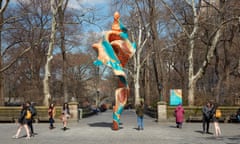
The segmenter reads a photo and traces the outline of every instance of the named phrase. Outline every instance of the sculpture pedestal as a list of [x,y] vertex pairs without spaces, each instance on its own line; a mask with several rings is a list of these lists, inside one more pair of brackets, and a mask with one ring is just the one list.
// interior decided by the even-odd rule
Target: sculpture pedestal
[[[118,117],[115,112],[116,112],[116,108],[117,107],[113,106],[113,121],[112,130],[119,130],[119,124],[118,124],[116,120],[115,122],[116,118],[117,117]],[[114,121],[114,119],[115,119],[115,120]]]
[[163,122],[167,121],[167,103],[164,101],[159,101],[158,103],[157,112],[158,110],[157,114],[158,112],[158,117],[157,121],[159,122]]
[[70,121],[78,121],[78,103],[76,102],[69,102],[68,105],[69,103],[69,107],[71,116]]

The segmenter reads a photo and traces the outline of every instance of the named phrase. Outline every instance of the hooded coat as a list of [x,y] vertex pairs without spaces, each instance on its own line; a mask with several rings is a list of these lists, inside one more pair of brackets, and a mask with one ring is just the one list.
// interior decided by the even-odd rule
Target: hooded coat
[[178,105],[175,110],[176,123],[177,122],[182,123],[184,120],[184,110],[182,106],[183,105]]

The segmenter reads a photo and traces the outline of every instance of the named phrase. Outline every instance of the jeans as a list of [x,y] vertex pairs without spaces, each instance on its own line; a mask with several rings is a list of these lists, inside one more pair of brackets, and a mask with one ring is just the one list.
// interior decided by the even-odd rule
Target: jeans
[[208,117],[203,116],[203,132],[207,132],[208,133],[209,132],[209,128],[210,120]]
[[144,125],[143,120],[143,116],[137,116],[137,121],[138,127],[139,129],[143,129]]
[[33,121],[34,120],[31,119],[27,120],[27,124],[30,130],[30,134],[34,134],[33,125],[32,126]]
[[53,127],[53,123],[55,122],[53,118],[51,117],[49,118],[50,126],[51,127]]

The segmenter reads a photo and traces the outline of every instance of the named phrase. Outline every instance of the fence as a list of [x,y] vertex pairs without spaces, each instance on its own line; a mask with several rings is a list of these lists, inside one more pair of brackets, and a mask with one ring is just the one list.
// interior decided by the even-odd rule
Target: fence
[[[190,106],[184,106],[185,114],[184,113],[185,119],[186,121],[193,122],[197,122],[202,120],[202,106],[194,106],[188,107]],[[240,107],[227,107],[223,106],[225,107],[219,107],[222,113],[222,118],[220,119],[225,121],[224,122],[230,121],[231,117],[236,113],[239,108]],[[167,117],[168,121],[174,121],[175,119],[174,115],[174,111],[176,107],[174,106],[168,106],[167,109]],[[157,118],[157,109],[145,109],[145,114],[149,115],[150,117]]]

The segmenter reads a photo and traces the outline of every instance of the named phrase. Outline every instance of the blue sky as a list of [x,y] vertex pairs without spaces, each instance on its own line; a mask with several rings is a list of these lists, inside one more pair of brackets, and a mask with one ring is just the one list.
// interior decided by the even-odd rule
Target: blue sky
[[[101,21],[95,21],[101,28],[101,29],[97,26],[93,24],[87,24],[87,26],[85,29],[85,31],[88,31],[94,29],[92,30],[97,31],[99,32],[104,31],[104,26],[105,26],[110,22],[113,20],[113,16],[108,14],[110,10],[109,8],[111,0],[69,0],[68,7],[69,8],[77,10],[84,12],[86,12],[91,16],[89,17],[93,16],[91,15],[92,13],[90,12],[94,12],[94,15],[95,19],[99,19]],[[88,17],[87,15],[86,18]]]
[[91,7],[97,7],[101,6],[99,7],[106,5],[104,6],[108,6],[108,5],[110,2],[110,0],[70,0],[69,3],[69,7],[77,9],[79,8],[80,4],[84,6]]
[[[86,19],[92,16],[90,12],[94,12],[94,18],[97,19],[99,20],[97,21],[93,21],[97,24],[92,24],[85,22],[83,24],[84,29],[84,33],[82,33],[78,36],[88,35],[89,30],[90,31],[95,32],[101,37],[104,32],[105,31],[111,29],[111,23],[113,20],[113,14],[109,13],[110,9],[109,10],[111,0],[69,0],[67,9],[72,9],[73,11],[76,10],[77,14],[82,15],[77,12],[84,12],[88,13],[90,16],[87,15],[82,19]],[[17,0],[11,0],[9,5],[17,3]],[[28,2],[30,0],[23,0],[24,2]],[[96,26],[97,25],[99,26]],[[82,37],[81,38],[82,40]]]

